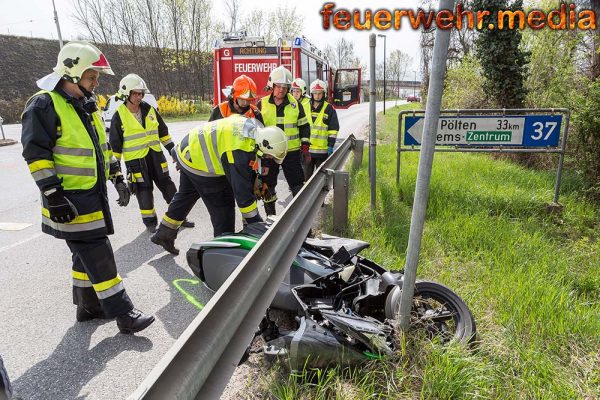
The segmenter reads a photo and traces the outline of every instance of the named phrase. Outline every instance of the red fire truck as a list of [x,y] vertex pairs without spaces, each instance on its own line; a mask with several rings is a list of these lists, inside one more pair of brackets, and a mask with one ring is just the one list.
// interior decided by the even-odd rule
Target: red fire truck
[[225,35],[223,39],[216,43],[214,57],[214,97],[213,104],[216,105],[226,99],[227,87],[231,85],[234,79],[243,74],[250,76],[256,82],[259,98],[269,94],[264,90],[271,70],[282,65],[291,71],[294,78],[301,77],[309,87],[312,80],[319,79],[326,81],[328,85],[327,100],[336,108],[346,108],[361,102],[361,69],[333,69],[324,55],[304,37],[297,37],[293,40],[279,39],[276,46],[266,46],[263,38],[246,37],[243,33],[237,35]]

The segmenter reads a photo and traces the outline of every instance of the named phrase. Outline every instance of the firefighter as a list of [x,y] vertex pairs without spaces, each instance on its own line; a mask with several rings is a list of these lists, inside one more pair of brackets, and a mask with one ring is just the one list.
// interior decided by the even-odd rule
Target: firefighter
[[[302,106],[307,117],[308,121],[311,126],[311,133],[312,131],[312,127],[311,112],[310,99],[307,95],[307,89],[306,82],[300,78],[296,78],[292,82],[290,91],[292,95]],[[302,153],[302,167],[305,179],[308,180],[307,176],[310,177],[311,173],[308,172],[309,168],[311,168],[311,156],[309,152]]]
[[215,237],[235,230],[235,202],[237,204],[246,223],[262,222],[257,206],[254,186],[255,171],[260,171],[261,158],[269,158],[279,165],[286,157],[288,142],[283,131],[276,127],[264,127],[257,120],[239,115],[233,115],[230,117],[210,122],[201,127],[194,128],[176,147],[177,162],[181,173],[179,189],[151,240],[173,254],[179,253],[174,244],[179,226],[200,197],[203,200],[210,215]]
[[[165,201],[169,204],[177,190],[170,177],[167,162],[161,148],[161,143],[169,152],[174,146],[165,123],[156,109],[142,100],[144,95],[149,92],[145,81],[136,74],[129,74],[120,81],[118,92],[118,97],[124,102],[117,109],[111,121],[110,134],[110,143],[116,158],[120,161],[122,155],[125,161],[130,189],[137,198],[143,222],[149,232],[155,232],[158,221],[154,206],[153,188],[153,181],[161,192]],[[184,220],[183,227],[193,227],[194,223]]]
[[[292,82],[292,75],[285,67],[279,66],[271,71],[267,84],[267,90],[272,90],[271,94],[262,98],[258,103],[258,107],[261,111],[266,126],[276,126],[284,131],[288,140],[288,154],[282,165],[285,177],[293,197],[301,190],[304,182],[304,175],[301,163],[301,155],[309,155],[310,143],[310,126],[304,110],[297,101],[288,91]],[[279,164],[267,160],[264,164],[268,170],[266,177],[269,193],[263,200],[266,214],[275,216],[275,209],[277,177],[279,172]]]
[[311,115],[310,120],[312,121],[311,128],[311,133],[310,162],[305,170],[306,174],[305,179],[309,180],[315,169],[322,164],[333,151],[339,129],[339,124],[336,111],[324,98],[325,96],[326,84],[323,80],[315,79],[310,86],[310,93],[311,97],[310,101]]
[[227,100],[214,107],[208,120],[208,122],[238,114],[243,115],[249,118],[255,118],[259,121],[264,124],[262,116],[260,112],[254,103],[257,98],[257,88],[253,79],[246,75],[241,75],[233,81],[233,85],[230,87],[231,93]]
[[[292,82],[290,91],[293,97],[302,105],[305,112],[307,119],[310,115],[310,99],[307,95],[307,86],[305,81],[300,78],[295,78]],[[311,122],[309,119],[309,123]]]
[[133,333],[143,330],[155,320],[153,316],[144,314],[135,308],[126,292],[117,270],[114,255],[108,237],[114,230],[108,202],[106,180],[111,179],[119,195],[118,204],[125,207],[129,200],[129,193],[117,161],[112,155],[101,119],[97,111],[94,93],[100,73],[114,75],[108,62],[102,52],[90,43],[83,41],[70,41],[60,50],[54,72],[39,80],[36,84],[42,89],[29,100],[22,115],[22,134],[23,154],[33,178],[41,191],[42,219],[42,231],[59,239],[64,239],[72,254],[73,302],[77,305],[76,316],[77,321],[85,321],[97,318],[116,318],[118,329],[124,333]]

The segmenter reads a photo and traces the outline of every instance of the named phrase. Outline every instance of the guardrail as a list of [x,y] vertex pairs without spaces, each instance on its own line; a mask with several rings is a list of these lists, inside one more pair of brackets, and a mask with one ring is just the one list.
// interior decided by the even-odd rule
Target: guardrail
[[131,396],[129,400],[200,399],[214,400],[220,397],[244,352],[250,343],[259,324],[298,251],[303,243],[328,191],[332,189],[334,172],[342,166],[357,140],[351,134],[318,169],[280,216],[198,315]]

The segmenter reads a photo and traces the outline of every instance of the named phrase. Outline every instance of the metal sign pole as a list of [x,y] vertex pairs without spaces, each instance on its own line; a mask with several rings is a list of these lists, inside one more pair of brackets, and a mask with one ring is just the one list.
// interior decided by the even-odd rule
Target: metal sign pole
[[[435,38],[432,62],[432,72],[430,77],[423,133],[423,143],[421,148],[415,194],[408,245],[404,279],[398,316],[400,327],[404,332],[409,327],[416,277],[416,273],[427,207],[429,186],[435,146],[437,127],[440,114],[443,85],[450,39],[450,30],[437,29]],[[439,10],[453,10],[454,0],[439,0]]]
[[566,145],[569,127],[570,112],[567,112],[565,119],[565,128],[561,144],[561,152],[559,158],[559,163],[558,167],[555,187],[555,191],[553,201],[554,204],[558,204],[558,201],[560,189],[562,174],[564,159],[566,149]]
[[371,33],[369,37],[370,57],[370,88],[369,121],[370,125],[369,148],[369,172],[371,195],[371,209],[374,210],[376,206],[376,105],[375,76],[375,61],[376,39],[376,35]]

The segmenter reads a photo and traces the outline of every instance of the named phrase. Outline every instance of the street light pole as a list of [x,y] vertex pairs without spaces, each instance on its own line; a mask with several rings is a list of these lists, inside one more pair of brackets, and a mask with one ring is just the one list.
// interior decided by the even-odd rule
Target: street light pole
[[417,72],[416,70],[414,71],[413,71],[415,75],[414,77],[413,92],[413,97],[416,97],[416,86],[417,80],[416,76]]
[[63,46],[63,44],[61,32],[59,23],[58,16],[56,9],[54,0],[52,0],[53,7],[54,11],[54,17],[57,29],[58,36],[60,48],[64,47]]
[[386,104],[386,35],[382,34],[378,34],[377,36],[379,37],[383,37],[384,41],[384,64],[383,62],[384,70],[383,72],[384,78],[383,100],[383,104],[384,110],[383,108],[383,113],[385,116]]

